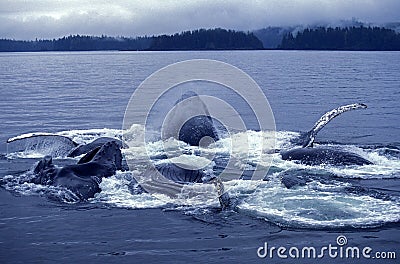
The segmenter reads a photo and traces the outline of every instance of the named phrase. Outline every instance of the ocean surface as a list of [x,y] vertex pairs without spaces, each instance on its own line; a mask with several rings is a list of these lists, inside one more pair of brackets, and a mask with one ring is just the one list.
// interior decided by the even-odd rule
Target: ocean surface
[[[8,263],[218,263],[398,263],[400,256],[400,116],[400,52],[266,51],[192,51],[188,52],[57,52],[35,53],[0,53],[0,263]],[[130,171],[117,171],[116,175],[101,181],[101,191],[95,198],[82,202],[65,189],[20,182],[37,161],[47,154],[54,155],[54,163],[60,166],[76,162],[79,158],[69,158],[54,152],[52,146],[45,144],[17,149],[14,143],[6,143],[7,139],[29,133],[45,132],[69,137],[78,143],[86,143],[103,136],[121,138],[123,134],[141,141],[144,128],[138,124],[122,130],[125,110],[134,91],[151,74],[170,64],[191,59],[208,59],[221,61],[239,68],[256,81],[268,100],[274,115],[277,134],[257,130],[257,125],[241,100],[234,93],[227,93],[222,86],[195,82],[174,91],[178,94],[187,89],[199,93],[206,92],[224,99],[243,115],[247,129],[221,139],[204,150],[185,146],[185,162],[198,165],[205,160],[197,152],[216,153],[216,162],[231,154],[235,159],[235,166],[250,170],[257,165],[270,168],[263,181],[234,179],[224,183],[228,193],[236,202],[236,207],[221,211],[217,198],[204,191],[204,186],[194,186],[200,195],[178,199],[136,192],[138,186],[132,183],[140,168],[130,165]],[[374,165],[352,166],[337,166],[326,164],[311,166],[281,159],[279,150],[294,148],[293,140],[312,128],[315,122],[327,111],[350,103],[365,103],[369,108],[342,114],[327,125],[317,136],[317,144],[355,153],[371,161]],[[270,247],[314,247],[319,249],[325,246],[371,248],[371,258],[347,258],[342,255],[331,257],[325,254],[323,259],[305,257],[282,259],[275,252],[273,257],[259,258],[257,251],[266,244]],[[139,145],[121,150],[130,159],[142,160],[145,155],[165,156],[165,140],[153,139],[143,149]],[[308,180],[306,185],[288,189],[280,182],[283,175],[293,175]],[[259,153],[258,141],[276,135],[274,151]],[[154,119],[163,108],[172,107],[165,101],[155,106]],[[240,148],[231,150],[234,141]],[[387,257],[394,251],[397,259]]]

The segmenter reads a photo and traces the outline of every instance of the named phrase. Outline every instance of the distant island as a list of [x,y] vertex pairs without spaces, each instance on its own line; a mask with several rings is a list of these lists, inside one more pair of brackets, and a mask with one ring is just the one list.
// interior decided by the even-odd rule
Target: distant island
[[108,50],[131,51],[162,51],[185,50],[261,50],[266,48],[270,49],[291,50],[351,50],[372,51],[389,50],[400,51],[400,34],[394,30],[382,27],[366,27],[362,25],[349,27],[326,27],[308,28],[295,32],[289,29],[269,28],[253,32],[245,32],[218,28],[214,29],[202,29],[167,35],[137,37],[133,38],[121,37],[72,35],[58,39],[48,40],[37,39],[32,41],[5,39],[0,39],[0,52],[26,52],[49,51],[93,51]]

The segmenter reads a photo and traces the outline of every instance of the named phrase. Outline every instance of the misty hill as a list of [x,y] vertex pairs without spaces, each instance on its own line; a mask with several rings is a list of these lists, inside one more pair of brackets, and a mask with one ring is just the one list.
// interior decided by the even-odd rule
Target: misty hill
[[293,27],[268,27],[266,28],[265,28],[253,31],[253,33],[262,43],[264,48],[269,49],[275,49],[281,44],[283,37],[289,33],[289,32],[293,32],[295,28]]
[[236,31],[217,28],[218,29],[203,29],[183,32],[178,34],[170,35],[153,36],[149,37],[125,38],[126,37],[116,38],[104,36],[99,37],[91,36],[82,36],[78,35],[49,40],[22,41],[5,39],[0,39],[0,51],[86,51],[109,50],[119,50],[123,51],[134,50],[224,50],[247,49],[263,49],[261,41],[251,33],[247,33]]
[[350,20],[342,20],[335,22],[326,23],[322,22],[309,25],[299,25],[283,27],[269,27],[253,31],[254,35],[262,41],[264,48],[269,49],[276,49],[282,43],[283,37],[290,33],[294,36],[299,32],[301,32],[306,29],[329,28],[340,28],[363,27],[381,27],[389,29],[392,29],[398,33],[400,32],[400,22],[395,22],[382,24],[378,24],[362,22],[354,18]]
[[277,48],[281,49],[302,50],[371,50],[375,51],[380,50],[400,50],[400,34],[391,29],[389,29],[378,27],[361,27],[338,28],[326,28],[306,29],[294,35],[292,33],[288,33],[282,40],[281,45]]

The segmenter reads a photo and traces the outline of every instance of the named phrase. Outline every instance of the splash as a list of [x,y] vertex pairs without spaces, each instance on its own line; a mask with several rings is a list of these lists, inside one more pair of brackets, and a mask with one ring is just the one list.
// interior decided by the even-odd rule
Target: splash
[[[292,140],[300,136],[298,132],[286,131],[278,131],[275,135],[268,132],[250,131],[240,132],[221,139],[205,148],[190,146],[175,139],[161,140],[151,136],[151,131],[145,132],[143,126],[135,125],[125,131],[104,128],[100,129],[61,131],[57,135],[68,137],[78,143],[87,143],[100,137],[124,137],[132,143],[129,148],[122,149],[123,154],[136,162],[129,172],[120,172],[109,178],[104,179],[100,186],[102,190],[89,203],[134,209],[174,207],[184,211],[188,208],[218,208],[219,204],[213,184],[193,184],[184,188],[178,198],[173,198],[158,194],[148,194],[135,182],[135,176],[143,172],[149,159],[156,163],[170,160],[192,164],[208,169],[219,166],[222,160],[231,157],[235,159],[235,166],[246,171],[252,171],[257,166],[270,167],[269,171],[265,174],[265,181],[245,180],[238,180],[236,175],[231,180],[224,183],[229,195],[238,202],[235,210],[241,213],[262,218],[282,226],[297,228],[344,228],[348,227],[367,228],[400,221],[400,198],[396,192],[383,195],[377,195],[367,189],[362,192],[348,192],[350,188],[355,188],[350,180],[356,179],[369,180],[400,179],[400,161],[397,148],[392,146],[363,146],[330,144],[329,146],[353,152],[373,162],[373,165],[355,166],[333,166],[326,164],[311,166],[283,160],[277,151],[265,151],[258,145],[276,135],[276,146],[279,150],[293,147]],[[40,195],[66,203],[76,203],[79,199],[68,190],[63,188],[22,183],[23,178],[30,177],[26,172],[20,175],[7,176],[2,179],[2,184],[7,190],[24,195]],[[43,145],[41,149],[10,153],[6,157],[10,159],[25,158],[38,158],[44,156],[47,146]],[[281,183],[282,174],[306,177],[306,184],[289,190]],[[30,136],[20,135],[21,140]]]

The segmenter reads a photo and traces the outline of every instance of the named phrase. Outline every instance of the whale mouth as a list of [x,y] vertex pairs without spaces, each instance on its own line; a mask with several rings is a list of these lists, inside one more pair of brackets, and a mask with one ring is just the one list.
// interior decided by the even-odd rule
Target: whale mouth
[[[240,180],[240,175],[234,175],[231,180],[224,182],[226,192],[236,201],[238,213],[260,218],[284,227],[316,229],[327,228],[335,229],[358,228],[369,228],[400,222],[400,191],[397,186],[400,175],[400,146],[388,145],[374,145],[366,146],[331,144],[324,144],[324,146],[354,153],[373,162],[374,164],[345,166],[326,164],[308,165],[282,159],[280,153],[272,152],[259,154],[257,147],[257,140],[268,136],[268,132],[245,131],[234,134],[229,138],[221,138],[213,144],[202,148],[184,145],[184,156],[174,157],[199,166],[214,166],[216,173],[223,167],[226,158],[232,155],[237,159],[235,165],[250,173],[258,166],[271,166],[264,180]],[[138,144],[122,150],[125,157],[134,157],[137,161],[133,170],[127,171],[119,171],[111,177],[103,178],[100,184],[102,191],[89,200],[92,205],[119,207],[132,209],[141,208],[171,208],[195,214],[203,212],[197,209],[211,210],[221,207],[213,185],[197,183],[189,186],[183,191],[182,196],[174,199],[160,195],[152,195],[145,192],[135,180],[135,177],[145,169],[148,155],[156,162],[170,158],[165,151],[166,141],[156,139],[148,143],[146,151],[142,145]],[[24,195],[41,195],[65,203],[78,203],[80,199],[67,189],[30,183],[22,183],[23,178],[30,177],[26,173],[16,171],[9,175],[2,176],[0,185],[9,191]],[[85,143],[104,136],[121,138],[121,130],[103,129],[84,130],[64,131],[58,133],[68,136],[77,142]],[[41,148],[8,153],[3,161],[12,163],[24,162],[32,164],[32,160],[46,155]],[[295,146],[290,141],[300,133],[279,130],[276,134],[278,149],[288,149]],[[231,139],[239,141],[245,134],[252,142],[250,151],[239,148],[232,153],[231,148]],[[281,182],[285,174],[302,179],[304,184],[299,184],[289,189]],[[130,133],[132,141],[141,142],[144,128],[137,126],[123,132]],[[52,159],[56,163],[75,163],[80,157],[72,158],[59,156]],[[199,156],[198,152],[207,152],[214,153],[211,161]],[[186,193],[197,193],[188,199]],[[241,159],[242,155],[249,158]]]

